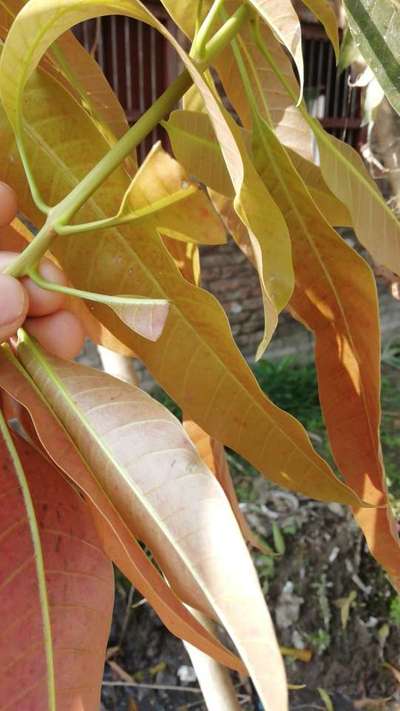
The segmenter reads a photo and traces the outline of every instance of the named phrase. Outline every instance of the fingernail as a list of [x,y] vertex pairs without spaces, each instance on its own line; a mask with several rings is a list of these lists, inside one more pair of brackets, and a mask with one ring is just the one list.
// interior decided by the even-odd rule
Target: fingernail
[[24,290],[21,284],[14,278],[8,275],[0,274],[0,326],[6,326],[12,324],[23,316],[26,306],[26,299]]

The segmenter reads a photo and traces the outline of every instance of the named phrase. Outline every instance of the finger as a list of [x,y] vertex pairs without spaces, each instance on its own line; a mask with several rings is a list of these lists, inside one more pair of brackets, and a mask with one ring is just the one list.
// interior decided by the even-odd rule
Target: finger
[[[21,278],[21,280],[29,296],[29,302],[28,315],[33,317],[45,316],[65,307],[67,300],[66,295],[41,289],[28,277]],[[43,259],[40,264],[39,269],[40,275],[48,281],[66,286],[66,279],[64,273],[53,263],[47,259]],[[0,253],[0,271],[4,270],[18,255],[14,252],[4,251]]]
[[48,352],[64,359],[73,359],[80,351],[84,342],[84,333],[83,328],[78,318],[70,312],[65,310],[61,310],[53,314],[39,318],[28,318],[25,323],[25,327],[28,332],[37,339]]
[[13,220],[16,215],[17,211],[17,199],[16,195],[14,191],[10,186],[5,183],[0,181],[0,227],[3,227],[7,225]]
[[[40,317],[48,315],[65,307],[68,297],[64,294],[45,290],[41,288],[28,277],[23,277],[22,282],[28,293],[29,297],[29,303],[28,316],[36,317]],[[39,269],[39,274],[47,281],[65,286],[67,282],[65,275],[54,263],[47,259],[43,259],[40,264]]]
[[0,274],[0,343],[12,336],[22,324],[25,319],[28,308],[28,298],[26,293],[20,282],[8,275]]

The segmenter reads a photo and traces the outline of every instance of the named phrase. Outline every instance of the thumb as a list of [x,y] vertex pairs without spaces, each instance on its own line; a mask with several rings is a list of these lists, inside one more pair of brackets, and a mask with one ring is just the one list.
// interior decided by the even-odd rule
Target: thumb
[[15,334],[16,330],[21,326],[25,319],[29,303],[27,294],[21,283],[14,278],[8,275],[0,274],[0,343]]

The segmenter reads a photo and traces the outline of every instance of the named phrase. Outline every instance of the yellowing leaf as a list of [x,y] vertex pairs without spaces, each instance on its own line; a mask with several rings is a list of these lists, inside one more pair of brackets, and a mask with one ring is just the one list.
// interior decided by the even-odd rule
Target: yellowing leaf
[[[160,300],[159,302],[131,297],[131,302],[128,301],[129,297],[125,296],[116,296],[113,301],[106,299],[105,303],[115,312],[119,319],[136,333],[151,341],[157,341],[163,330],[168,315],[169,307],[168,302]],[[121,303],[115,303],[118,299]]]
[[[65,431],[33,387],[29,377],[14,358],[10,354],[7,348],[0,350],[0,387],[19,402],[31,414],[39,439],[39,446],[43,446],[49,456],[55,463],[85,495],[87,503],[95,520],[97,533],[101,540],[105,552],[154,608],[170,631],[197,646],[223,664],[243,672],[243,666],[235,655],[228,651],[200,625],[178,598],[148,558],[136,540],[132,531],[121,518],[85,463]],[[31,438],[35,434],[29,431]]]
[[[183,111],[174,111],[164,125],[167,131],[175,154],[180,162],[184,163],[189,173],[214,190],[223,195],[231,197],[233,193],[233,188],[218,144],[208,116],[202,113]],[[325,217],[332,225],[341,226],[351,226],[351,217],[345,205],[337,199],[327,186],[322,176],[320,168],[291,149],[287,149],[293,164],[307,186],[314,200]],[[246,143],[250,146],[250,136],[246,131],[243,136]]]
[[287,49],[291,55],[296,65],[300,80],[300,99],[302,98],[304,81],[304,67],[302,49],[302,37],[300,21],[291,1],[292,0],[250,0],[248,1],[271,28],[275,35]]
[[156,143],[136,174],[124,196],[119,215],[140,214],[147,208],[156,210],[143,217],[147,224],[159,230],[163,235],[176,239],[204,244],[223,244],[226,240],[225,231],[206,194],[200,187],[190,180],[182,166],[164,151],[160,143]]
[[[65,30],[77,22],[98,15],[114,12],[124,12],[134,18],[145,21],[160,31],[171,43],[187,68],[203,99],[219,141],[229,173],[235,189],[235,207],[241,219],[248,227],[260,276],[265,316],[264,336],[257,351],[258,357],[264,351],[276,327],[278,313],[286,304],[293,289],[293,274],[289,240],[284,219],[260,180],[250,160],[238,129],[232,118],[217,101],[205,82],[188,56],[164,26],[160,23],[138,2],[127,4],[125,0],[103,3],[86,0],[77,6],[70,0],[64,0],[55,7],[52,1],[35,6],[35,12],[30,14],[31,2],[21,11],[8,36],[0,64],[0,92],[8,117],[14,128],[19,148],[25,163],[29,165],[23,141],[22,97],[27,80],[49,45]],[[21,72],[15,77],[15,51],[20,57]],[[42,31],[41,22],[46,21],[46,32]],[[26,32],[26,25],[29,25],[29,41]],[[29,58],[28,64],[24,64],[24,56]],[[34,17],[35,27],[31,24]],[[13,66],[11,79],[11,61]]]
[[352,147],[327,134],[315,123],[315,133],[319,149],[321,170],[324,178],[331,191],[346,205],[351,215],[353,226],[359,240],[367,249],[378,264],[382,264],[400,275],[400,224],[395,215],[379,191],[375,183],[368,173],[360,157]]
[[332,5],[329,0],[303,0],[305,5],[307,6],[324,27],[327,35],[332,43],[335,52],[337,63],[339,59],[339,50],[340,52],[339,42],[338,21]]
[[[308,115],[303,104],[300,108],[303,116],[313,130],[319,150],[321,169],[325,181],[330,189],[347,207],[351,216],[353,226],[359,240],[369,251],[377,262],[398,273],[400,272],[400,224],[367,171],[359,155],[348,145],[327,134],[317,120]],[[273,57],[267,44],[260,37],[257,45],[264,57],[270,64],[289,96],[295,99],[295,93]]]
[[251,530],[243,514],[240,509],[225,453],[223,445],[212,438],[201,428],[194,422],[190,420],[184,420],[184,427],[191,440],[195,446],[200,457],[214,474],[223,489],[242,532],[244,539],[251,545],[268,555],[273,554],[273,551],[267,546],[261,542]]
[[324,219],[271,128],[260,119],[255,130],[254,141],[255,160],[264,179],[269,187],[275,185],[275,197],[286,217],[293,243],[296,278],[296,288],[291,301],[291,308],[298,319],[314,332],[316,339],[316,360],[321,404],[334,457],[345,480],[360,497],[383,508],[358,509],[355,513],[358,522],[363,529],[372,553],[385,568],[396,586],[400,584],[400,547],[388,501],[379,438],[380,416],[380,338],[378,306],[375,280],[367,263],[339,237]]
[[[213,611],[230,635],[256,685],[265,704],[278,711],[286,708],[286,687],[284,670],[273,628],[250,556],[230,507],[219,485],[201,461],[179,422],[164,408],[141,390],[97,371],[45,356],[24,334],[18,346],[18,354],[25,367],[79,449],[98,482],[124,521],[151,550],[171,585],[183,600],[191,606]],[[243,611],[245,605],[249,608],[245,617]]]
[[[0,658],[3,669],[0,697],[2,708],[36,709],[73,708],[78,697],[82,708],[93,709],[99,706],[105,652],[112,617],[114,584],[112,566],[104,554],[89,509],[57,469],[22,439],[10,440],[15,452],[10,451],[10,444],[3,432],[0,436],[0,487],[1,491],[0,534],[1,577],[0,596],[0,611],[2,619],[2,633],[0,639]],[[21,489],[21,476],[25,480],[24,495]]]
[[[179,273],[159,237],[141,225],[116,228],[97,233],[58,238],[52,248],[74,286],[89,291],[112,294],[125,291],[151,298],[166,298],[172,305],[162,337],[154,344],[134,335],[106,306],[94,304],[93,312],[107,328],[143,360],[152,373],[189,416],[219,441],[239,452],[267,477],[286,487],[329,501],[335,500],[356,505],[359,499],[334,476],[330,468],[314,451],[307,435],[299,423],[275,406],[264,396],[248,366],[235,345],[223,310],[211,295],[189,284]],[[59,200],[84,176],[86,163],[95,164],[104,154],[107,145],[77,104],[70,99],[61,86],[54,86],[52,79],[42,74],[32,76],[28,89],[26,134],[30,159],[45,199]],[[79,212],[83,221],[89,222],[115,213],[130,182],[121,171],[116,171]],[[25,188],[25,181],[12,136],[5,122],[2,127],[0,174],[20,192],[22,209],[34,223],[38,217]],[[70,140],[65,142],[62,125],[68,125]],[[55,122],[48,119],[55,107],[59,118]],[[83,143],[86,151],[84,166],[81,153]],[[52,145],[60,146],[56,157]]]
[[207,114],[193,111],[178,110],[171,113],[168,121],[164,122],[174,153],[179,161],[185,166],[188,172],[209,187],[224,195],[234,198],[234,189],[210,120]]
[[[251,32],[246,24],[237,35],[241,48],[244,48],[244,59],[251,74],[255,97],[262,115],[268,111],[281,141],[307,158],[312,159],[312,133],[304,120],[295,107],[291,98],[287,95],[269,64],[256,47]],[[242,80],[237,68],[232,49],[228,46],[216,58],[213,63],[218,72],[229,100],[246,128],[250,128],[252,124],[251,112]],[[293,71],[292,63],[268,26],[262,23],[260,31],[276,62],[295,94],[300,95],[300,90]],[[196,10],[193,4],[179,0],[162,0],[165,7],[188,37],[193,38],[195,31]],[[240,6],[238,0],[227,0],[224,4],[230,15]],[[203,0],[202,7],[203,16],[211,5],[211,0]],[[199,110],[199,106],[191,103],[189,108]],[[279,3],[275,1],[274,6],[275,13]]]

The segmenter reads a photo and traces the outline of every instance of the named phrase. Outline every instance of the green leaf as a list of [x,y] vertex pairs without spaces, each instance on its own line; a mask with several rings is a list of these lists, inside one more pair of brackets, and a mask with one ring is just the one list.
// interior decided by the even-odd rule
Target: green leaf
[[376,76],[386,95],[396,112],[400,114],[400,63],[399,46],[400,24],[400,7],[397,0],[345,0],[345,4],[349,25],[357,45],[364,58]]

